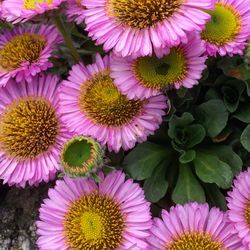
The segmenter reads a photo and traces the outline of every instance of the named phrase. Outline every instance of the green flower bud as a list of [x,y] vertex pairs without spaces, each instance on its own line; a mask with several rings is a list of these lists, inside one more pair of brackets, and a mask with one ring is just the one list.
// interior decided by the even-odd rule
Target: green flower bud
[[97,171],[97,169],[103,166],[103,160],[104,152],[101,146],[98,142],[91,138],[83,136],[77,136],[72,138],[72,139],[65,143],[61,155],[61,166],[63,169],[65,174],[71,177],[88,177]]

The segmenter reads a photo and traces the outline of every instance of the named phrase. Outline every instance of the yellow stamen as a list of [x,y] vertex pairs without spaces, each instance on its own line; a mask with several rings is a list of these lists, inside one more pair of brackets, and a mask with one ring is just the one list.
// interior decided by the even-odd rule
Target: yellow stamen
[[128,100],[126,96],[122,95],[117,89],[109,75],[109,72],[101,72],[92,77],[92,78],[82,85],[79,97],[79,105],[81,109],[90,119],[99,124],[110,126],[120,126],[125,124],[129,122],[141,112],[144,102],[142,101]]
[[223,247],[222,242],[216,241],[213,240],[211,235],[207,233],[199,232],[195,232],[193,233],[186,233],[175,239],[167,245],[165,249],[168,250],[227,250],[227,249]]
[[9,71],[16,69],[21,66],[22,63],[25,62],[33,63],[37,61],[39,59],[40,55],[40,54],[45,47],[46,45],[46,41],[45,37],[42,36],[37,34],[29,34],[23,33],[25,34],[15,36],[0,49],[0,68],[2,72]]
[[122,239],[122,235],[124,230],[125,220],[118,204],[110,197],[101,195],[97,193],[93,193],[88,195],[84,196],[73,202],[65,216],[64,224],[66,240],[71,249],[84,250],[90,249],[93,250],[105,250],[103,249],[112,250],[116,249],[120,246]]
[[186,57],[183,50],[179,48],[172,48],[169,55],[163,57],[163,58],[159,59],[155,57],[148,57],[150,56],[138,58],[135,62],[133,66],[134,72],[139,82],[144,86],[148,88],[155,89],[159,90],[164,89],[186,78],[187,70],[187,66]]
[[107,8],[110,15],[116,17],[118,21],[125,25],[132,26],[130,27],[141,29],[153,26],[157,23],[162,21],[172,16],[180,7],[183,1],[184,0],[125,0],[108,0]]
[[250,201],[248,201],[246,206],[245,215],[246,220],[248,225],[250,226]]
[[24,0],[24,5],[23,3],[24,8],[29,9],[36,9],[38,8],[37,5],[46,3],[49,4],[50,4],[54,1],[52,0]]
[[55,111],[49,102],[43,98],[33,97],[26,97],[17,100],[7,106],[4,112],[0,118],[0,149],[4,151],[9,157],[17,157],[21,159],[26,159],[33,158],[46,151],[55,143],[58,132],[58,120]]
[[206,28],[205,29],[201,34],[202,39],[216,45],[221,46],[225,45],[227,43],[234,41],[235,37],[240,33],[242,25],[241,24],[241,16],[238,10],[235,9],[232,5],[226,4],[219,2],[215,7],[214,11],[208,11],[208,12],[211,16],[211,21],[206,24]]

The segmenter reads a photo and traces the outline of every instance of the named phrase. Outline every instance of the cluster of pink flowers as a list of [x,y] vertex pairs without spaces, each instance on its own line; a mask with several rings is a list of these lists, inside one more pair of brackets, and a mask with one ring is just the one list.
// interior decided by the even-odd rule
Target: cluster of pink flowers
[[[109,249],[118,249],[159,250],[186,249],[245,250],[249,249],[249,232],[250,228],[244,212],[246,211],[245,203],[250,194],[250,188],[249,184],[250,176],[249,171],[240,175],[235,185],[237,185],[230,196],[228,205],[230,209],[228,212],[223,212],[216,208],[209,209],[208,204],[199,204],[194,202],[183,205],[178,205],[171,207],[169,212],[162,210],[161,218],[151,218],[150,205],[145,199],[143,191],[138,184],[134,183],[131,179],[126,180],[124,174],[119,171],[115,171],[105,177],[100,173],[101,182],[98,185],[93,181],[89,179],[76,179],[74,180],[67,178],[57,181],[55,188],[49,190],[49,198],[45,199],[40,209],[40,219],[37,223],[39,237],[37,242],[39,249],[45,250],[58,249],[77,249],[79,248],[73,248],[75,242],[84,247],[78,249],[90,249],[87,244],[92,244],[93,247],[99,244],[105,249],[105,245]],[[84,204],[83,199],[84,209],[74,205],[84,197],[90,197],[97,194],[99,199],[111,198],[119,207],[124,222],[115,226],[121,226],[122,230],[122,236],[119,241],[119,244],[114,248],[108,247],[109,241],[108,235],[105,239],[80,238],[81,232],[85,232],[86,228],[74,227],[74,235],[67,231],[73,220],[81,222],[82,215],[91,211],[98,212],[98,205],[94,207],[88,207],[89,203]],[[103,234],[105,235],[109,229],[103,225]],[[95,221],[93,227],[93,235],[97,230]],[[107,214],[112,218],[112,208]],[[105,209],[105,203],[103,203],[101,208]],[[248,212],[250,211],[249,200],[248,202]],[[81,213],[77,214],[77,209],[81,210]],[[241,189],[243,185],[246,185],[245,189]],[[73,207],[75,212],[71,212]]]
[[[17,25],[13,29],[4,31],[0,36],[0,178],[10,185],[25,187],[25,184],[34,185],[54,179],[59,169],[59,155],[65,142],[75,135],[89,136],[97,140],[110,151],[128,150],[143,142],[158,129],[169,107],[166,93],[169,89],[190,88],[198,84],[206,65],[206,59],[210,56],[220,56],[242,54],[250,35],[250,7],[249,0],[148,0],[68,0],[2,0],[0,4],[0,19]],[[207,204],[191,203],[172,207],[169,212],[163,210],[161,219],[151,219],[150,204],[146,201],[142,188],[118,170],[106,175],[99,173],[100,182],[96,184],[92,179],[70,179],[58,180],[55,187],[49,191],[49,198],[44,200],[37,225],[39,237],[37,243],[40,250],[87,249],[217,249],[239,250],[250,249],[250,171],[241,174],[235,182],[235,186],[228,199],[229,212],[225,213],[215,208],[209,209]],[[49,19],[62,5],[67,21],[79,24],[86,23],[85,29],[90,38],[103,48],[109,54],[103,57],[97,53],[94,63],[87,65],[82,62],[77,62],[70,71],[66,81],[48,72],[53,66],[52,59],[59,56],[55,52],[63,41],[61,34],[50,21],[46,24],[29,22],[46,14]]]

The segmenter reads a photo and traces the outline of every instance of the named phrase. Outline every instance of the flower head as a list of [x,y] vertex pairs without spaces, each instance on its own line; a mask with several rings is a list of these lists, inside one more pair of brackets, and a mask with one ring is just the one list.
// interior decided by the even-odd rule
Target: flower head
[[65,144],[62,151],[61,156],[61,165],[63,169],[66,174],[72,177],[77,177],[82,176],[84,177],[89,176],[93,173],[100,167],[102,167],[104,154],[103,150],[98,142],[93,139],[89,137],[83,136],[75,136],[67,142]]
[[53,65],[49,60],[57,46],[62,40],[61,37],[54,26],[41,25],[41,26],[33,25],[29,28],[21,26],[17,27],[10,31],[6,31],[0,35],[0,87],[6,85],[10,78],[14,78],[18,82],[25,80],[31,83],[33,76],[34,76],[42,71],[44,71],[53,66]]
[[152,224],[150,210],[150,205],[145,199],[143,191],[138,184],[133,183],[131,179],[125,180],[125,175],[118,170],[107,175],[97,186],[91,179],[70,179],[65,176],[64,180],[57,181],[55,188],[49,190],[49,198],[45,199],[40,209],[39,221],[37,223],[37,233],[39,236],[37,243],[40,250],[63,249],[107,249],[111,250],[120,249],[129,249],[133,246],[137,246],[140,249],[146,249],[148,245],[145,240],[149,235],[148,231]]
[[66,10],[66,16],[67,16],[69,21],[72,21],[77,23],[78,24],[84,23],[85,15],[83,10],[85,9],[84,2],[86,0],[69,0],[67,1]]
[[165,113],[164,110],[167,106],[165,96],[161,95],[147,99],[143,101],[137,100],[130,100],[125,96],[120,93],[110,76],[110,57],[106,55],[103,59],[97,54],[96,63],[86,67],[81,64],[73,66],[67,81],[63,82],[60,88],[60,110],[63,115],[63,119],[71,131],[77,134],[86,135],[96,139],[103,145],[107,145],[109,150],[119,151],[120,148],[127,150],[135,146],[135,142],[141,142],[145,141],[148,135],[153,134],[162,122],[162,117]]
[[160,58],[153,56],[139,57],[135,59],[131,57],[125,58],[114,56],[111,61],[111,69],[112,71],[111,76],[119,90],[130,99],[143,99],[160,94],[160,91],[173,87],[178,88],[183,87],[190,88],[197,84],[202,75],[202,73],[206,66],[205,64],[206,56],[202,56],[205,50],[203,44],[197,35],[190,35],[188,44],[182,44],[167,51],[167,53]]
[[250,37],[249,33],[250,27],[250,7],[249,0],[216,0],[215,9],[207,12],[211,15],[211,20],[206,24],[206,28],[201,34],[202,39],[206,42],[206,50],[208,55],[213,56],[219,55],[224,56],[227,54],[231,56],[235,54],[242,54],[247,43],[247,41]]
[[57,85],[59,81],[57,76],[47,75],[40,75],[33,78],[33,82],[29,83],[23,81],[18,84],[13,80],[10,80],[9,84],[1,89],[0,108],[0,178],[10,185],[25,186],[27,181],[30,185],[35,185],[43,181],[48,182],[55,174],[59,166],[58,167],[59,158],[58,154],[64,141],[68,139],[70,135],[61,121],[60,115],[58,111],[58,98]]
[[229,219],[232,223],[237,231],[238,235],[242,240],[243,244],[245,245],[247,249],[250,249],[250,168],[248,168],[248,170],[244,172],[241,173],[234,182],[234,186],[232,191],[228,193],[228,199],[227,197],[229,212],[228,211],[229,216]]
[[135,55],[142,56],[150,56],[154,51],[167,47],[175,46],[183,42],[187,42],[187,32],[202,31],[206,22],[210,19],[210,15],[203,10],[211,10],[214,4],[214,0],[205,0],[201,1],[191,0],[147,0],[85,0],[84,3],[87,9],[85,12],[86,20],[86,29],[91,37],[99,44],[103,44],[105,50],[113,49],[114,52],[125,56]]
[[3,3],[4,12],[3,15],[9,23],[10,22],[16,23],[19,22],[24,22],[32,18],[49,10],[52,10],[58,8],[62,2],[66,1],[64,0],[4,0]]
[[2,1],[0,1],[0,20],[3,19],[2,14],[2,10],[3,12],[2,7]]
[[209,206],[206,204],[189,203],[183,206],[181,205],[176,205],[176,207],[172,207],[169,212],[163,210],[162,215],[162,220],[156,217],[151,230],[151,235],[148,239],[148,242],[152,245],[151,249],[158,250],[202,250],[206,249],[213,250],[242,250],[244,249],[239,239],[235,233],[232,225],[228,222],[227,215],[216,208],[212,208],[209,212]]

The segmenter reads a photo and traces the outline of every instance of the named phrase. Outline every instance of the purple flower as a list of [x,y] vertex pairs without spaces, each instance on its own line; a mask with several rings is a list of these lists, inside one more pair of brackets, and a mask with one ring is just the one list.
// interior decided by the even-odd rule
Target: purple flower
[[84,22],[85,16],[84,12],[83,10],[85,9],[84,2],[86,0],[68,0],[66,6],[66,15],[69,21],[73,22],[77,22],[75,23],[80,24]]
[[42,14],[47,11],[55,9],[59,7],[61,3],[65,1],[66,0],[31,0],[33,1],[27,0],[4,0],[3,2],[3,6],[4,10],[3,15],[9,23],[10,22],[16,23],[19,22],[23,22],[27,21],[35,16]]
[[233,226],[228,221],[226,213],[222,212],[216,208],[212,208],[210,211],[208,204],[189,203],[183,206],[181,205],[176,205],[175,207],[171,207],[170,212],[163,210],[162,213],[162,219],[155,218],[153,226],[151,229],[151,235],[148,239],[148,242],[152,245],[150,249],[159,250],[190,250],[188,249],[202,250],[206,249],[213,250],[245,250],[236,234],[235,235]]
[[206,28],[201,34],[202,39],[205,41],[206,49],[208,55],[213,56],[219,55],[223,56],[228,55],[232,56],[235,54],[243,54],[244,49],[250,36],[250,7],[249,0],[216,0],[215,9],[207,12],[212,16],[211,21],[206,24]]
[[203,71],[206,67],[205,62],[207,57],[202,54],[205,53],[204,44],[196,34],[194,35],[189,35],[188,44],[180,44],[179,46],[168,49],[163,53],[166,55],[160,55],[161,59],[154,56],[139,57],[135,59],[132,57],[122,58],[114,55],[111,61],[111,70],[112,68],[111,76],[119,90],[130,99],[143,99],[158,95],[164,90],[171,88],[175,88],[179,89],[181,87],[191,88],[195,85],[197,85]]
[[105,51],[112,49],[117,54],[121,54],[123,57],[132,55],[143,56],[150,56],[155,50],[159,50],[168,47],[176,46],[183,42],[187,43],[187,33],[196,31],[201,32],[204,28],[207,21],[210,20],[210,15],[205,11],[213,9],[214,4],[214,0],[204,0],[200,1],[194,0],[187,0],[183,1],[179,0],[126,0],[85,0],[84,3],[87,9],[85,12],[86,20],[86,29],[89,33],[90,37],[95,40],[98,45],[103,44]]
[[228,199],[227,197],[229,212],[228,211],[229,216],[229,219],[232,223],[233,224],[238,235],[247,249],[250,249],[250,168],[248,168],[248,170],[244,172],[243,172],[238,176],[234,182],[233,190],[232,191],[228,193]]
[[1,88],[0,109],[0,178],[10,185],[25,186],[27,181],[31,185],[36,185],[43,181],[47,182],[52,178],[54,178],[55,174],[59,168],[59,154],[64,143],[71,135],[61,121],[61,117],[58,111],[58,95],[57,88],[59,80],[58,76],[46,75],[41,74],[34,77],[32,82],[28,83],[24,81],[17,83],[11,79],[6,87]]
[[53,65],[49,60],[52,56],[52,54],[56,48],[58,44],[62,42],[62,38],[61,37],[54,26],[41,25],[41,26],[33,25],[29,28],[21,26],[17,27],[10,31],[6,31],[0,35],[0,87],[6,85],[10,78],[14,78],[18,82],[25,80],[31,82],[33,77],[42,71],[44,71],[53,66]]
[[49,190],[49,198],[45,200],[40,209],[39,221],[37,221],[37,233],[39,236],[37,243],[40,250],[47,250],[58,249],[62,250],[77,249],[99,249],[120,250],[131,249],[135,246],[142,250],[147,249],[148,245],[146,239],[149,235],[149,230],[152,224],[150,209],[150,203],[145,200],[144,193],[140,186],[131,179],[125,180],[125,174],[119,171],[114,171],[104,178],[101,174],[101,180],[98,185],[93,181],[89,179],[72,179],[65,177],[64,180],[57,181],[55,188]]
[[163,95],[159,95],[142,101],[138,100],[130,100],[125,96],[120,93],[110,76],[110,57],[107,56],[102,59],[98,54],[96,58],[96,63],[86,66],[80,64],[73,66],[67,81],[63,81],[60,90],[60,110],[63,120],[71,131],[75,133],[92,137],[96,139],[103,145],[107,145],[109,150],[118,152],[122,148],[125,150],[135,147],[136,142],[142,142],[158,128],[162,121],[162,117],[165,113],[167,107],[166,100],[167,98]]

